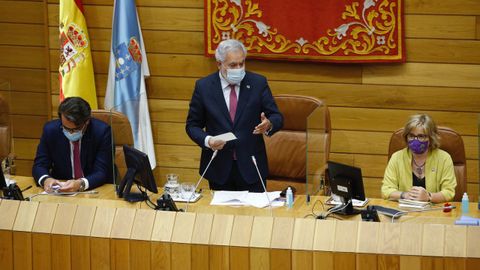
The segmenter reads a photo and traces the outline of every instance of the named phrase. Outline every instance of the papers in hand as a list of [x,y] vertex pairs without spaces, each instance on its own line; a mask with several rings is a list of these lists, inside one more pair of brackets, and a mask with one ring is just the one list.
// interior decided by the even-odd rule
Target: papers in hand
[[226,142],[237,139],[237,138],[232,132],[229,132],[215,136],[212,137],[212,139],[217,140],[221,140]]
[[[354,207],[362,207],[366,205],[368,203],[369,199],[367,198],[364,200],[362,200],[352,199],[352,203]],[[343,203],[339,200],[338,200],[332,196],[333,197],[328,198],[326,202],[324,202],[328,205],[339,205]]]
[[407,208],[420,209],[424,209],[430,207],[430,203],[428,202],[418,201],[406,199],[399,199],[398,204],[399,202],[398,207],[401,208]]
[[[266,196],[264,192],[262,193],[257,193],[245,191],[215,191],[213,198],[210,204],[213,205],[218,205],[241,206],[253,206],[259,208],[263,208],[269,206],[269,203]],[[268,192],[268,195],[273,207],[282,206],[284,205],[284,201],[277,200],[280,198],[280,191],[276,191],[272,192]]]

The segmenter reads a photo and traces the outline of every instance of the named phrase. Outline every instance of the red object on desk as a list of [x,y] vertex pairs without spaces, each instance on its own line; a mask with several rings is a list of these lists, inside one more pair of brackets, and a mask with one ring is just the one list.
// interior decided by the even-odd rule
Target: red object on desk
[[444,207],[443,212],[448,213],[446,212],[451,212],[451,210],[453,209],[448,207],[452,205],[451,204],[447,202],[447,203],[444,204]]

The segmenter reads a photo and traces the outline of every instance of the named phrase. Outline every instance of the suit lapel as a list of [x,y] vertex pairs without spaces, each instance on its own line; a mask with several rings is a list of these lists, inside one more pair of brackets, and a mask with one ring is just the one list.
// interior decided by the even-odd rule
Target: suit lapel
[[240,85],[240,96],[238,100],[237,110],[235,114],[235,124],[237,123],[241,116],[248,102],[251,95],[250,93],[251,89],[251,85],[247,77],[249,75],[247,75]]
[[212,93],[213,98],[217,104],[220,109],[221,113],[225,119],[228,123],[232,124],[227,106],[225,102],[225,99],[223,94],[223,90],[221,86],[220,79],[217,75],[214,80],[212,82]]

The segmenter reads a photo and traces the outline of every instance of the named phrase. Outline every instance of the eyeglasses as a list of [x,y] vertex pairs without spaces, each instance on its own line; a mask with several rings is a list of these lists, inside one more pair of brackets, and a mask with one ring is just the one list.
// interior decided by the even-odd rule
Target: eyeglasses
[[74,133],[80,131],[82,131],[85,126],[87,122],[84,123],[84,124],[78,127],[73,128],[69,128],[62,124],[62,128],[66,131],[70,133]]
[[419,140],[420,141],[427,141],[429,139],[428,135],[423,134],[419,134],[417,135],[409,133],[407,136],[407,138],[409,141],[415,139]]

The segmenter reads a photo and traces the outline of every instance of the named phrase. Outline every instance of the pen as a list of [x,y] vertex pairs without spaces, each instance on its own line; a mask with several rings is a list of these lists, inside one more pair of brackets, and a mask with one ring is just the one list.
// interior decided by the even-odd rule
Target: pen
[[23,192],[33,187],[32,186],[32,185],[29,186],[25,188],[26,189],[20,190]]

